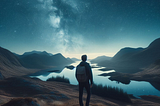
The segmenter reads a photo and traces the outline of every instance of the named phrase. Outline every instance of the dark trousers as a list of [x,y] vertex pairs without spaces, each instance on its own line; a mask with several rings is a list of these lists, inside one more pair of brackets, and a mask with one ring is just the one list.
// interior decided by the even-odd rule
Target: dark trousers
[[86,106],[89,106],[90,98],[91,93],[90,92],[90,86],[89,81],[85,82],[79,82],[79,102],[80,106],[83,106],[83,98],[82,100],[83,94],[83,89],[85,88],[87,92]]

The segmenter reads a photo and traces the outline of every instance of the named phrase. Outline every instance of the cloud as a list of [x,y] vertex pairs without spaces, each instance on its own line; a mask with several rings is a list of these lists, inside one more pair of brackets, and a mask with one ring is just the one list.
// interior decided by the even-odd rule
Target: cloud
[[54,0],[37,0],[39,3],[36,5],[41,5],[41,8],[48,10],[48,11],[53,9],[52,5],[53,1]]
[[59,16],[53,15],[52,17],[50,14],[49,19],[51,20],[49,20],[51,24],[51,26],[55,28],[59,28],[60,26],[60,20],[61,20]]

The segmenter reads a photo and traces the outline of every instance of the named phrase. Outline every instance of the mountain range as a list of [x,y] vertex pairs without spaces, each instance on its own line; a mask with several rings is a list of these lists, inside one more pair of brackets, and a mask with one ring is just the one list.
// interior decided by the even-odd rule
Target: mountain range
[[19,61],[18,57],[13,54],[13,53],[8,50],[1,47],[0,48],[0,73],[3,75],[0,75],[0,76],[4,76],[5,78],[15,76],[20,76],[25,75],[30,73],[34,73],[32,72],[36,70],[30,70],[23,67]]
[[45,52],[47,51],[40,52],[42,51],[36,51],[34,50],[30,52],[26,52],[22,55],[24,56],[34,54],[34,53],[42,55],[47,55],[52,56],[53,54]]
[[35,68],[39,69],[46,68],[50,68],[55,66],[66,65],[71,63],[73,62],[75,62],[70,59],[66,58],[60,53],[54,55],[50,53],[48,53],[45,51],[41,52],[37,51],[33,51],[31,52],[26,52],[22,55],[18,55],[19,60],[22,65],[27,68]]
[[[144,69],[150,65],[151,64],[160,59],[160,38],[159,38],[155,40],[146,48],[128,48],[130,47],[123,48],[113,57],[112,58],[104,56],[97,57],[96,59],[90,61],[94,63],[98,63],[98,65],[107,67],[108,68],[116,70],[118,72],[135,73],[140,71]],[[27,70],[28,68],[33,69],[44,69],[53,67],[61,65],[66,65],[71,63],[74,62],[73,60],[69,58],[65,58],[62,54],[59,53],[54,55],[50,53],[44,52],[46,51],[40,52],[38,51],[26,52],[22,55],[15,54],[4,48],[0,47],[0,69],[1,73],[5,76],[6,72],[10,72],[10,75],[14,75],[14,71],[12,71],[10,70],[16,70],[17,71],[21,74],[22,70]],[[5,71],[8,70],[9,70],[11,71]]]
[[62,54],[59,53],[54,55],[46,52],[45,51],[41,52],[37,51],[27,52],[22,55],[19,55],[8,50],[4,48],[0,47],[0,76],[5,77],[20,76],[30,74],[35,72],[39,70],[40,69],[53,68],[51,67],[67,65],[73,62],[75,62],[70,59],[65,58]]
[[109,60],[103,61],[105,60],[103,60],[99,62],[98,61],[98,65],[103,66],[114,69],[119,72],[134,73],[140,71],[156,61],[156,60],[160,59],[160,38],[159,38],[155,40],[146,48],[128,48],[130,47],[123,48],[113,57]]

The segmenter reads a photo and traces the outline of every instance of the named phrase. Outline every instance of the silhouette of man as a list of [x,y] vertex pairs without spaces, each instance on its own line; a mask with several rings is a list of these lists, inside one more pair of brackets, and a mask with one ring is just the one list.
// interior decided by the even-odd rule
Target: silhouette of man
[[81,60],[82,60],[78,66],[77,67],[80,65],[81,66],[85,66],[85,67],[87,78],[86,82],[79,82],[79,102],[80,106],[83,106],[83,99],[82,101],[83,93],[83,89],[85,88],[87,92],[86,106],[89,106],[91,92],[90,91],[91,86],[92,88],[93,81],[93,77],[91,68],[89,64],[89,63],[86,62],[87,58],[87,55],[82,55]]

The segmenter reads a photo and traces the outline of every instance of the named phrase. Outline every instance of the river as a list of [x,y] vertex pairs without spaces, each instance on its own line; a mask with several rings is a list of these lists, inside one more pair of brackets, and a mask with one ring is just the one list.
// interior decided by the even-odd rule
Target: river
[[[131,83],[127,85],[126,84],[118,83],[115,81],[111,81],[107,78],[109,78],[109,76],[105,77],[101,76],[97,76],[103,73],[115,72],[113,71],[115,70],[105,71],[100,71],[99,69],[103,68],[104,67],[100,67],[98,68],[92,68],[93,78],[94,83],[99,84],[115,87],[121,88],[122,89],[129,94],[132,94],[137,97],[141,95],[155,95],[160,96],[160,91],[159,91],[152,86],[149,82],[141,81],[131,81]],[[64,77],[69,79],[70,80],[70,84],[77,85],[78,83],[75,77],[75,72],[76,68],[73,69],[73,70],[65,68],[59,73],[55,72],[51,72],[46,74],[44,74],[33,76],[30,77],[36,77],[44,81],[45,81],[49,78],[53,76],[53,77],[60,76],[64,76]],[[76,62],[69,65],[77,66],[79,63],[79,61]],[[91,64],[91,66],[96,66],[96,64]]]

